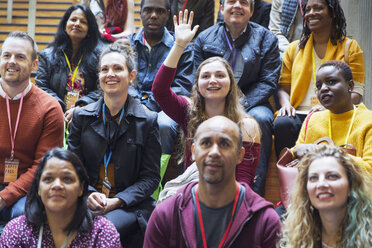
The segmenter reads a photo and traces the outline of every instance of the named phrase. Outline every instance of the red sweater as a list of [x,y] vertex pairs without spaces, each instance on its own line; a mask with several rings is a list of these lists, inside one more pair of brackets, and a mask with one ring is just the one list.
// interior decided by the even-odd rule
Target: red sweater
[[[0,197],[4,199],[8,208],[10,206],[22,197],[26,195],[30,187],[38,164],[44,153],[52,148],[62,146],[64,132],[63,113],[59,104],[52,96],[33,85],[31,89],[24,97],[18,128],[15,141],[15,152],[14,157],[20,161],[17,180],[9,184],[5,189],[0,192]],[[0,185],[4,180],[4,173],[5,159],[10,157],[11,151],[11,143],[9,125],[7,114],[6,99],[0,96]],[[21,100],[10,100],[10,108],[13,132],[14,132],[20,101]]]

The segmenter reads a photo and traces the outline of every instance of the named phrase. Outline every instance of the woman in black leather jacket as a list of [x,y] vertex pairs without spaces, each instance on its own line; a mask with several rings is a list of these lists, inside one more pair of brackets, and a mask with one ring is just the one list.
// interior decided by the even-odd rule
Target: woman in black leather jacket
[[143,247],[139,243],[134,243],[132,236],[143,234],[149,217],[152,211],[154,201],[151,195],[158,186],[160,179],[160,161],[161,151],[159,133],[157,121],[157,113],[153,112],[142,106],[140,102],[128,95],[128,89],[136,74],[134,67],[134,53],[130,46],[130,41],[118,40],[103,51],[100,61],[99,77],[100,85],[103,91],[103,97],[96,102],[75,110],[70,126],[70,134],[68,140],[68,149],[77,154],[87,169],[91,194],[88,198],[88,206],[95,214],[103,215],[113,223],[119,232],[124,247],[130,244],[136,247]]
[[97,91],[98,76],[97,78],[97,65],[101,50],[100,36],[95,18],[90,9],[83,5],[72,5],[65,13],[60,22],[54,41],[45,49],[40,52],[37,74],[35,79],[36,85],[56,98],[61,105],[65,113],[66,122],[70,120],[75,107],[82,106],[95,101],[100,97]]

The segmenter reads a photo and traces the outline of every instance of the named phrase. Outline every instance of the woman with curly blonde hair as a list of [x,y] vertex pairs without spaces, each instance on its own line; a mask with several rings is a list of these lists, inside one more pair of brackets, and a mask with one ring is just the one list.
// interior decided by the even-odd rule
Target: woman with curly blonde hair
[[372,207],[371,184],[365,172],[353,161],[351,157],[337,147],[322,145],[307,153],[300,162],[298,175],[294,191],[291,195],[291,203],[288,208],[283,225],[283,232],[282,237],[278,245],[280,247],[293,247],[297,248],[306,247],[324,248],[335,247],[372,247]]
[[227,117],[239,124],[243,134],[243,145],[245,148],[245,158],[242,163],[237,166],[236,173],[237,180],[241,182],[246,182],[249,186],[253,185],[254,178],[259,156],[260,148],[260,130],[256,121],[245,112],[242,106],[239,102],[239,90],[231,68],[227,61],[220,57],[212,57],[204,61],[197,69],[193,86],[192,91],[191,101],[175,94],[170,87],[176,71],[178,62],[183,51],[197,31],[198,25],[191,30],[193,16],[193,12],[191,12],[189,21],[187,18],[188,14],[186,9],[184,16],[181,12],[179,15],[179,24],[177,24],[177,17],[174,17],[175,32],[176,40],[171,50],[163,64],[160,68],[153,83],[152,91],[155,99],[159,104],[164,112],[180,125],[186,138],[185,151],[185,162],[186,168],[190,166],[192,162],[191,157],[191,145],[196,129],[204,120],[218,115],[222,115]]

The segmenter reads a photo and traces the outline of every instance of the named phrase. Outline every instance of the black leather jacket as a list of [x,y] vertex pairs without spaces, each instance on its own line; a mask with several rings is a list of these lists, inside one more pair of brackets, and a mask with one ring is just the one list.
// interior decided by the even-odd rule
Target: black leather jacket
[[[55,53],[53,51],[53,47],[48,47],[40,52],[38,66],[37,74],[35,78],[36,85],[57,99],[65,113],[66,109],[66,103],[63,101],[66,94],[66,86],[69,72],[69,68],[62,51]],[[102,48],[100,44],[98,44],[94,52],[90,54],[88,58],[83,59],[79,67],[83,73],[85,83],[84,86],[84,96],[80,98],[74,105],[86,105],[96,101],[99,99],[100,95],[98,91],[98,63]],[[90,64],[89,68],[96,68],[92,71],[88,70],[87,64]]]
[[[119,198],[125,202],[127,207],[135,206],[148,199],[158,186],[160,179],[160,162],[161,150],[158,126],[157,121],[157,113],[148,110],[141,105],[139,101],[128,95],[127,101],[125,107],[125,115],[120,124],[110,162],[114,163],[115,166],[114,173],[115,186],[114,190],[118,193],[113,197]],[[103,162],[104,155],[107,150],[108,144],[107,138],[105,134],[105,127],[102,118],[102,113],[103,97],[96,102],[75,110],[69,127],[70,133],[68,140],[68,149],[78,155],[85,166],[88,173],[90,184],[89,189],[95,191],[94,186],[98,181],[100,167]]]

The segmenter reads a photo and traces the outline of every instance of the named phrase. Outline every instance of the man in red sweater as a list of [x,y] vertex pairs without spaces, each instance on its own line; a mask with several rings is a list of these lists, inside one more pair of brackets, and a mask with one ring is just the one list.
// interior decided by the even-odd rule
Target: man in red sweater
[[31,184],[39,161],[46,151],[54,147],[62,146],[64,130],[63,117],[63,113],[61,107],[55,99],[43,91],[34,86],[30,80],[30,74],[32,69],[36,69],[37,63],[37,48],[36,44],[30,36],[23,32],[14,31],[10,34],[4,42],[1,48],[0,67],[0,111],[1,115],[0,122],[0,221],[7,221],[19,215],[23,214],[26,195]]

